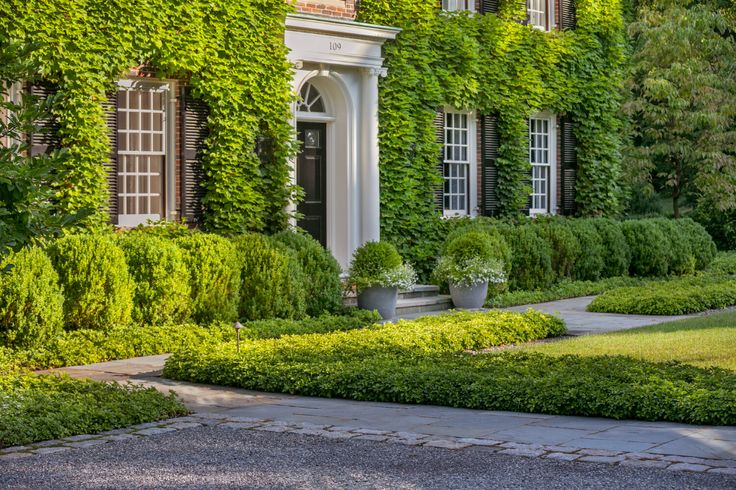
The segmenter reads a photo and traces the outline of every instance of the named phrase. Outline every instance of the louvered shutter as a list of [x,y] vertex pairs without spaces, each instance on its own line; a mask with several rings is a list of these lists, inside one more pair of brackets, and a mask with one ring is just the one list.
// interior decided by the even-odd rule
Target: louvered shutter
[[530,15],[530,6],[531,8],[530,0],[527,0],[523,3],[525,3],[525,9],[526,14],[525,18],[522,22],[522,25],[529,25],[531,20]]
[[560,11],[559,15],[560,21],[560,30],[573,29],[576,27],[576,14],[575,9],[574,0],[560,0]]
[[[58,121],[50,115],[35,122],[39,130],[29,134],[29,142],[30,146],[29,150],[30,156],[50,153],[61,148],[61,141],[59,135],[59,128]],[[27,91],[32,95],[40,99],[44,100],[56,94],[57,90],[55,86],[47,83],[38,83],[27,86]]]
[[[527,177],[523,183],[530,188],[532,187],[532,168],[529,149],[531,144],[530,133],[530,122],[528,118],[527,121],[527,161],[528,169],[527,173]],[[530,215],[530,212],[532,204],[532,196],[530,192],[525,206],[522,210],[523,214]]]
[[193,98],[190,87],[185,87],[181,106],[183,123],[182,139],[181,196],[182,213],[189,224],[194,225],[201,223],[203,212],[202,199],[204,195],[204,190],[202,186],[204,175],[202,160],[204,141],[208,133],[207,125],[208,111],[207,105],[203,101]]
[[110,154],[108,160],[104,165],[106,170],[109,198],[109,215],[112,223],[117,225],[119,212],[118,203],[118,128],[117,105],[118,91],[107,94],[107,98],[102,104],[105,114],[105,118],[108,130],[108,135],[110,143]]
[[438,164],[437,166],[439,175],[443,178],[443,181],[435,187],[435,202],[437,207],[440,212],[444,212],[444,154],[445,150],[444,146],[445,142],[445,114],[443,109],[438,109],[434,122],[437,142],[441,145],[441,150],[438,156]]
[[498,214],[499,210],[499,205],[497,193],[498,175],[498,170],[497,163],[500,138],[499,140],[497,117],[489,115],[483,115],[481,121],[482,184],[482,213],[486,216],[494,216]]
[[481,0],[480,7],[482,14],[497,14],[499,9],[499,0]]
[[567,215],[571,215],[575,213],[575,187],[577,168],[576,143],[571,116],[567,115],[561,118],[560,122],[561,128],[562,158],[562,202],[563,214]]

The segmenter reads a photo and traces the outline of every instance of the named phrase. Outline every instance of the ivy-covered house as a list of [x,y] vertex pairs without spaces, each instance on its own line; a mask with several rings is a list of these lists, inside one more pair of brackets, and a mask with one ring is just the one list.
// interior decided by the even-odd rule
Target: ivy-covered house
[[619,0],[361,0],[299,0],[293,4],[279,0],[148,1],[123,0],[118,10],[90,0],[9,0],[0,7],[0,35],[37,42],[42,74],[26,88],[42,97],[58,91],[59,101],[47,133],[30,135],[33,154],[64,146],[71,154],[63,180],[54,183],[61,210],[98,209],[90,222],[134,226],[152,219],[180,220],[218,232],[273,231],[296,223],[329,248],[344,267],[359,244],[379,237],[393,241],[408,258],[418,264],[434,256],[444,217],[556,213],[593,215],[615,212],[618,206],[618,87],[623,49]]

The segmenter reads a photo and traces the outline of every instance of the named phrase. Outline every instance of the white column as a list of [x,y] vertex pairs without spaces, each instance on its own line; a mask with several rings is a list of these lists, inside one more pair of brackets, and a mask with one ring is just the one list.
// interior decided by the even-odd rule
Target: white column
[[361,234],[361,244],[370,241],[376,241],[380,239],[380,185],[379,162],[378,123],[378,76],[385,76],[385,68],[377,67],[363,70],[362,82],[361,135],[360,184]]

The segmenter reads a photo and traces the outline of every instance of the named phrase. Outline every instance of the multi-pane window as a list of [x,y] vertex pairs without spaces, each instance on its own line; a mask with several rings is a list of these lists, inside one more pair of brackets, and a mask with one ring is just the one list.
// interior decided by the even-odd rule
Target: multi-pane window
[[167,113],[168,86],[164,84],[152,84],[136,83],[130,87],[120,88],[117,101],[118,113],[118,223],[122,226],[134,226],[145,222],[149,219],[158,220],[164,216],[164,173],[166,165],[167,135]]
[[475,0],[442,0],[442,9],[446,11],[475,11]]
[[469,213],[469,180],[471,156],[471,143],[469,123],[469,115],[465,113],[446,112],[444,132],[445,136],[444,149],[444,210],[446,215],[464,215]]
[[550,30],[550,11],[549,0],[529,0],[528,7],[529,23],[532,25],[545,30]]
[[552,143],[551,124],[549,118],[529,118],[529,159],[531,166],[531,176],[532,190],[530,214],[543,214],[551,211],[551,197],[552,163],[553,157],[551,147]]

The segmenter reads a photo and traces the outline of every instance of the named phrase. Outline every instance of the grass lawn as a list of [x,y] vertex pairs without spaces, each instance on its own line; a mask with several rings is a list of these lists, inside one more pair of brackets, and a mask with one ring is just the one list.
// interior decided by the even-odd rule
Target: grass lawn
[[594,335],[540,345],[525,347],[524,350],[533,351],[556,356],[570,354],[583,356],[622,355],[653,362],[678,361],[699,367],[719,367],[736,372],[736,311],[699,318],[683,320],[607,334]]

